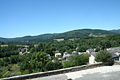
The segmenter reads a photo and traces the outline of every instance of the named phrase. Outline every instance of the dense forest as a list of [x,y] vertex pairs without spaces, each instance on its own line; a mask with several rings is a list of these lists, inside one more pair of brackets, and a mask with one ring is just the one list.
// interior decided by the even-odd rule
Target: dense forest
[[[34,73],[37,72],[41,72],[58,69],[70,67],[74,66],[78,66],[83,65],[88,63],[89,54],[78,55],[73,57],[72,58],[70,61],[62,62],[64,60],[59,60],[54,57],[55,53],[58,52],[64,54],[62,53],[67,52],[72,53],[73,51],[84,52],[88,49],[92,48],[96,48],[96,50],[97,52],[101,50],[103,50],[107,48],[114,47],[119,47],[120,45],[120,35],[116,35],[111,35],[103,37],[92,37],[80,38],[70,39],[58,42],[59,41],[52,40],[45,42],[36,42],[32,43],[24,42],[0,42],[0,78],[12,76],[24,74]],[[28,49],[29,53],[25,53],[21,55],[18,53],[20,52],[19,49],[26,45],[29,46]],[[55,59],[56,61],[54,62],[51,60]],[[48,54],[51,56],[50,58],[48,55]]]

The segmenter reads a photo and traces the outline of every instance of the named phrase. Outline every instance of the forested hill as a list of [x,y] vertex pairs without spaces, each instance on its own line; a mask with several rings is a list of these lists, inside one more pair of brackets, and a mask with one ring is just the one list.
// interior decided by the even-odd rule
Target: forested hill
[[102,37],[107,35],[116,34],[117,34],[116,31],[111,31],[96,29],[78,29],[80,30],[75,30],[62,33],[47,34],[44,34],[36,36],[27,36],[23,37],[11,38],[1,38],[0,36],[0,41],[11,41],[15,42],[13,41],[22,42],[27,42],[42,41],[49,41],[50,40],[62,38],[67,39],[80,38],[95,37]]
[[75,38],[80,38],[93,37],[105,36],[106,35],[115,34],[115,33],[104,30],[94,29],[78,29],[80,30],[75,30],[66,32],[59,35],[58,37],[62,37],[66,39]]
[[120,34],[120,29],[116,30],[110,30],[111,32],[118,33]]
[[2,42],[7,41],[7,38],[4,38],[0,37],[0,41],[4,41]]

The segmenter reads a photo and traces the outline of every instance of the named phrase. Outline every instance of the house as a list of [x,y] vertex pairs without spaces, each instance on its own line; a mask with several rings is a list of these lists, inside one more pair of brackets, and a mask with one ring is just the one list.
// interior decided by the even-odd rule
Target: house
[[120,61],[120,52],[115,52],[117,53],[113,53],[117,56],[112,58],[116,61]]
[[27,53],[27,50],[29,49],[25,48],[19,48],[18,51],[19,49],[19,54]]
[[26,45],[25,47],[19,48],[18,47],[19,54],[30,53],[28,51],[28,47]]
[[88,49],[87,48],[86,53],[90,53],[95,52],[95,49]]
[[72,54],[72,56],[78,55],[78,52],[77,51],[73,51]]
[[96,63],[95,59],[96,55],[96,52],[91,52],[90,55],[89,60],[89,64],[95,64]]
[[118,56],[118,55],[113,53],[112,55],[112,59],[115,61],[120,61],[120,56]]
[[118,52],[119,54],[120,50],[120,47],[114,47],[112,48],[107,48],[106,50],[112,53],[117,53]]
[[2,47],[8,47],[8,45],[0,45]]
[[62,54],[60,53],[55,53],[55,58],[61,59],[62,58]]
[[110,52],[111,54],[112,52],[112,59],[115,61],[120,61],[120,47],[116,47],[112,48],[107,48],[106,50]]
[[85,54],[87,52],[78,52],[79,55]]
[[67,61],[71,59],[72,55],[70,53],[66,52],[63,53],[63,58]]
[[[111,53],[112,53],[112,59],[115,61],[120,61],[120,47],[115,47],[113,48],[108,48],[107,51]],[[93,51],[95,50],[90,49],[86,51],[86,52],[90,54],[89,60],[89,64],[93,64],[97,62],[95,60],[96,54],[97,53]]]
[[120,52],[116,52],[114,53],[118,56],[120,56]]

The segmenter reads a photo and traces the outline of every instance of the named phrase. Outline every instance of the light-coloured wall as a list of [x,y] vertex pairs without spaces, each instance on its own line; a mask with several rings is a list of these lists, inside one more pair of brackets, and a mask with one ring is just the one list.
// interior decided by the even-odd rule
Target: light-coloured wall
[[89,58],[89,64],[95,64],[95,58],[92,54]]

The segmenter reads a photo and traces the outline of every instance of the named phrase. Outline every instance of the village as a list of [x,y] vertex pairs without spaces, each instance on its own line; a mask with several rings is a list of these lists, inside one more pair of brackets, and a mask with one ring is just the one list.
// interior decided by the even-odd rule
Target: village
[[[98,52],[96,52],[96,49],[95,49],[89,48],[91,49],[87,49],[86,52],[80,52],[74,51],[71,53],[67,52],[61,53],[59,53],[59,51],[55,53],[53,60],[49,54],[46,55],[50,58],[48,59],[52,59],[52,62],[56,62],[57,60],[61,60],[63,64],[66,60],[67,61],[71,60],[72,57],[78,55],[89,54],[90,55],[89,58],[89,63],[87,64],[94,64],[98,62],[96,61],[95,60],[96,56]],[[114,47],[112,48],[107,48],[106,51],[110,52],[112,55],[112,60],[115,61],[120,61],[120,47]],[[17,49],[19,50],[19,54],[22,55],[26,53],[30,53],[28,49],[29,46],[25,45],[24,47]]]
[[[72,54],[67,52],[64,52],[62,57],[62,53],[55,53],[55,58],[58,58],[59,60],[62,59],[66,59],[64,60],[69,61],[72,57],[76,55],[89,54],[90,55],[89,59],[89,63],[87,64],[93,64],[97,63],[95,60],[96,54],[99,52],[95,52],[95,49],[87,49],[86,52],[81,52],[73,51]],[[111,53],[112,53],[112,59],[115,61],[120,61],[120,47],[115,47],[113,48],[107,48],[106,50]],[[53,61],[54,61],[54,60],[53,59]]]
[[[87,64],[94,64],[98,62],[96,61],[95,60],[96,56],[98,52],[97,52],[95,48],[91,48],[86,50],[86,52],[77,52],[77,47],[75,52],[74,50],[72,53],[67,52],[61,53],[58,51],[54,54],[54,58],[52,59],[52,55],[51,57],[48,53],[47,56],[50,57],[48,58],[53,60],[52,61],[52,62],[56,62],[57,60],[61,60],[63,64],[66,60],[67,61],[71,60],[72,57],[78,55],[89,54],[90,55],[89,58],[89,63]],[[120,47],[113,47],[111,48],[106,48],[106,51],[110,52],[112,55],[112,59],[115,61],[120,61]],[[19,49],[18,47],[19,54],[22,55],[27,53],[31,53],[30,52],[28,48],[30,47],[27,45],[15,45],[20,47]],[[8,47],[8,45],[1,45],[1,47]],[[34,45],[35,48],[37,45]]]

